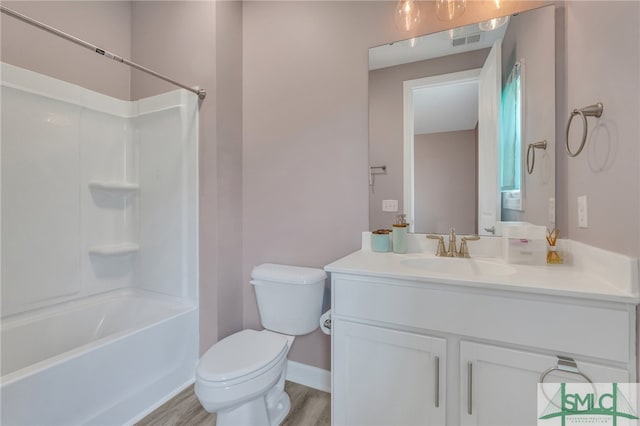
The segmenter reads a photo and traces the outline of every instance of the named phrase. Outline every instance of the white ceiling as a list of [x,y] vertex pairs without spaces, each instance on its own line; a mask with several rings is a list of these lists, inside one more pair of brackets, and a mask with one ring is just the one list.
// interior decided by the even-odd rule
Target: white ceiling
[[[470,25],[406,40],[396,42],[369,49],[369,70],[373,70],[413,62],[491,47],[495,41],[504,37],[508,24],[492,31],[480,31],[478,23]],[[464,40],[464,44],[453,46],[453,40]],[[474,35],[480,39],[476,42],[465,42],[474,38]]]
[[468,130],[474,129],[478,120],[478,84],[477,80],[473,81],[457,82],[445,85],[432,86],[424,88],[414,89],[414,134],[422,134],[437,133],[449,131]]

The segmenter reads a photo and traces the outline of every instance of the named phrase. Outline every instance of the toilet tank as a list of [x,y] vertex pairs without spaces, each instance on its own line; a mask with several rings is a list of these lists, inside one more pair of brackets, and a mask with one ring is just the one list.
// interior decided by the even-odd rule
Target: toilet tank
[[255,287],[257,301],[262,325],[269,330],[290,335],[303,335],[313,332],[319,325],[323,300],[326,273],[320,269],[274,264],[263,264],[253,268],[251,284]]

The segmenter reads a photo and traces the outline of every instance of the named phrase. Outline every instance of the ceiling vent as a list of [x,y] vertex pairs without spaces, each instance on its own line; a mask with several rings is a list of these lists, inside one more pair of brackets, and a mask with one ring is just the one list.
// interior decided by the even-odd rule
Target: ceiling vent
[[477,34],[473,34],[466,36],[460,37],[452,39],[452,46],[454,47],[461,46],[467,44],[477,43],[479,42],[481,38],[481,34],[479,33],[475,33]]
[[480,42],[479,41],[481,36],[478,32],[478,34],[471,35],[467,37],[467,44]]

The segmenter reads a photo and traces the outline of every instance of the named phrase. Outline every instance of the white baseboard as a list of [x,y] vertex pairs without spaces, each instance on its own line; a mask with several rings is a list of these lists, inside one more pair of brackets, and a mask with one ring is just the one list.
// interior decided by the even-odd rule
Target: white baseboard
[[330,371],[289,360],[287,366],[286,379],[293,382],[316,389],[327,392],[331,392],[331,375]]

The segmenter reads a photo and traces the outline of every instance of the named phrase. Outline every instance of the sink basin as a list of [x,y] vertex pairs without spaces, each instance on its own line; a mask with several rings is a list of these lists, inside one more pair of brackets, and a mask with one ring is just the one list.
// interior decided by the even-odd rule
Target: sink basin
[[402,265],[412,268],[439,274],[462,275],[476,275],[501,276],[513,274],[515,270],[512,266],[496,262],[475,259],[436,257],[425,257],[421,258],[415,258],[405,259],[401,261]]

